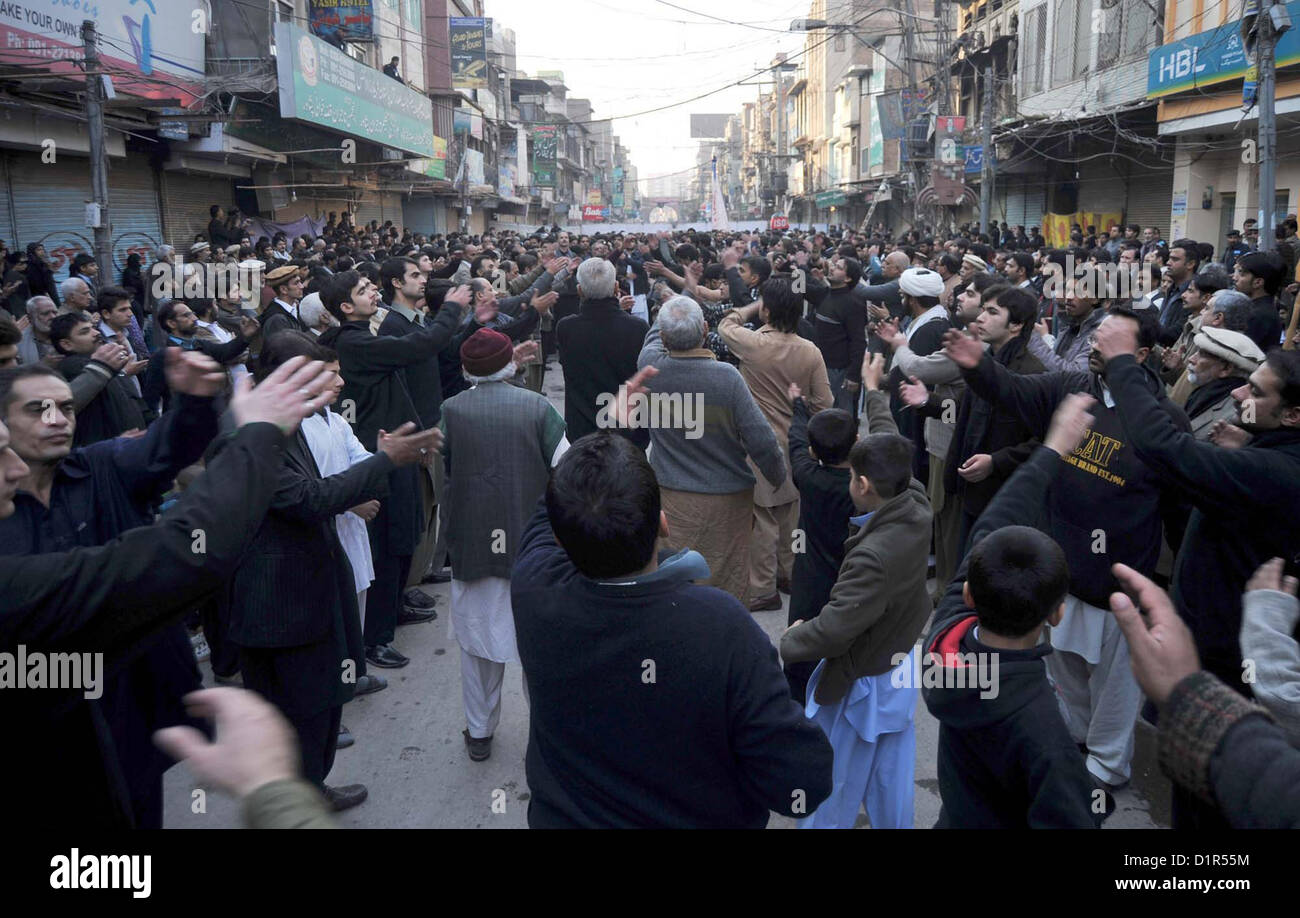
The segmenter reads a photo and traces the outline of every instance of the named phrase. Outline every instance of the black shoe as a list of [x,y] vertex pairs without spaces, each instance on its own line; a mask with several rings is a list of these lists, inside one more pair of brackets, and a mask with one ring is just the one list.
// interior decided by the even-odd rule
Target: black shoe
[[337,742],[336,749],[343,749],[354,745],[355,741],[354,737],[345,725],[340,724]]
[[324,795],[331,808],[336,813],[358,805],[366,800],[368,796],[368,791],[365,785],[359,784],[342,786],[324,786]]
[[404,606],[399,613],[397,621],[398,626],[410,624],[421,623],[431,621],[437,618],[437,612],[432,609],[419,609],[409,606]]
[[439,571],[426,574],[421,580],[421,584],[436,584],[447,583],[452,579],[450,573],[445,573]]
[[388,686],[387,680],[380,676],[372,674],[367,674],[360,677],[357,681],[353,698],[383,690]]
[[472,761],[479,762],[487,760],[490,756],[491,750],[492,737],[482,738],[477,738],[471,737],[466,728],[463,733],[469,756]]
[[1117,788],[1104,782],[1090,774],[1094,790],[1094,797],[1097,792],[1102,793],[1102,805],[1104,809],[1101,813],[1096,813],[1095,804],[1093,810],[1096,815],[1100,815],[1103,822],[1111,816],[1117,809],[1116,801],[1111,791]]
[[366,659],[368,663],[383,668],[400,668],[409,664],[409,658],[394,649],[391,644],[380,644],[366,649]]
[[403,596],[403,604],[408,607],[420,610],[428,610],[433,609],[436,605],[436,598],[429,596],[416,587],[406,590]]

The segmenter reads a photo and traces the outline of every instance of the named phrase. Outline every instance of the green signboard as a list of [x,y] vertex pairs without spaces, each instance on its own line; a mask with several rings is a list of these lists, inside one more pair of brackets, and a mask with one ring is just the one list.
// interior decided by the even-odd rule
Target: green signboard
[[832,206],[840,206],[846,204],[846,197],[843,192],[835,191],[829,191],[825,192],[820,192],[815,195],[815,203],[818,208],[822,208]]
[[431,101],[428,97],[359,62],[307,32],[289,23],[282,22],[275,25],[281,116],[309,122],[423,157],[433,157],[434,151]]

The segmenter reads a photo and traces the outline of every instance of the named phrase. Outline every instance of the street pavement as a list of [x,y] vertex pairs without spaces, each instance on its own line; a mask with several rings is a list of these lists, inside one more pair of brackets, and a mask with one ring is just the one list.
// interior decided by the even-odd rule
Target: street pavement
[[[460,686],[460,650],[448,636],[449,585],[423,587],[437,602],[438,617],[434,622],[400,627],[394,645],[412,659],[409,666],[396,670],[371,670],[388,678],[388,689],[355,700],[344,707],[343,720],[356,738],[355,746],[339,751],[327,783],[334,785],[361,783],[369,786],[369,800],[337,817],[343,826],[358,828],[525,828],[529,794],[524,765],[529,720],[518,664],[506,666],[501,719],[488,762],[474,763],[468,759],[461,732],[465,726]],[[1106,828],[1152,828],[1168,826],[1169,784],[1156,766],[1154,731],[1139,723],[1131,785],[1116,795],[1117,810],[1106,823]],[[199,791],[193,777],[182,764],[170,770],[165,779],[165,828],[234,828],[241,825],[238,803],[218,791]],[[934,826],[941,808],[936,773],[938,725],[918,699],[916,722],[915,827]],[[783,608],[754,615],[775,645],[786,625],[788,597],[783,595]],[[548,366],[544,389],[558,409],[563,410],[562,374],[557,363]],[[773,814],[769,828],[796,828],[798,821]],[[207,663],[202,666],[206,686],[214,683]],[[864,813],[858,826],[868,825]]]

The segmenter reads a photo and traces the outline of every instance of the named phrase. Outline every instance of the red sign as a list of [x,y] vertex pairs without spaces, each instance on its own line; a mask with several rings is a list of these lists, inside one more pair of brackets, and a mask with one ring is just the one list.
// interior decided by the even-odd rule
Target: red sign
[[586,205],[583,209],[583,221],[598,221],[602,219],[604,215],[604,208],[598,205]]
[[770,229],[775,230],[787,230],[789,227],[789,222],[787,216],[775,215],[770,220]]

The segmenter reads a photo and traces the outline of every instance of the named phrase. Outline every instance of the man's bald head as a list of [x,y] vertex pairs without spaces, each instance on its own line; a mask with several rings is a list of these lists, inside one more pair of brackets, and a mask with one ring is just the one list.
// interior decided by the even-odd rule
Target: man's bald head
[[904,251],[895,251],[888,254],[882,262],[882,269],[886,277],[891,278],[897,277],[910,267],[910,260]]

